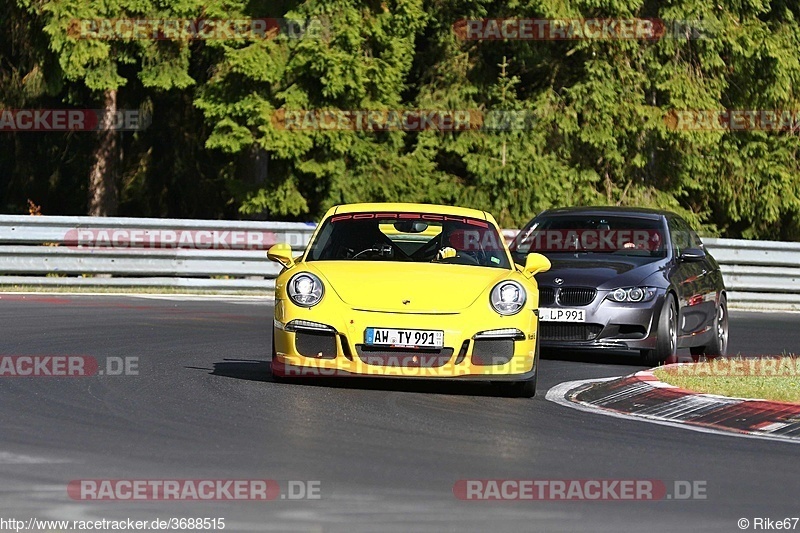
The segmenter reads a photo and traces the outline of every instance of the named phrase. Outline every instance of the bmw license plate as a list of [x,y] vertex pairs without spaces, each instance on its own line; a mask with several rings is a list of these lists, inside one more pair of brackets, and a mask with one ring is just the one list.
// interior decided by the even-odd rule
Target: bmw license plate
[[586,311],[583,309],[557,308],[539,308],[539,320],[543,322],[573,322],[582,323],[586,321]]
[[392,329],[386,328],[367,328],[365,334],[365,344],[375,346],[391,346],[421,348],[443,348],[443,331],[439,330]]

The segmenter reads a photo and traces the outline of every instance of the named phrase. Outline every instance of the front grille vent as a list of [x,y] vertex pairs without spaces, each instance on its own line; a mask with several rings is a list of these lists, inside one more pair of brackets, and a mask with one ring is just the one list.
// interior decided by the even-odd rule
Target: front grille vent
[[454,352],[453,348],[445,347],[438,350],[419,350],[384,347],[375,347],[362,344],[356,344],[356,350],[359,359],[366,364],[376,366],[384,366],[402,368],[435,368],[443,366],[451,360]]
[[563,306],[584,306],[590,304],[595,299],[597,291],[593,288],[585,288],[568,287],[559,289],[558,296],[559,304]]
[[554,289],[550,287],[539,287],[539,306],[551,306],[555,301],[555,296]]
[[539,326],[540,330],[540,337],[542,341],[589,341],[595,339],[603,329],[603,326],[598,324],[582,324],[551,322],[540,322]]

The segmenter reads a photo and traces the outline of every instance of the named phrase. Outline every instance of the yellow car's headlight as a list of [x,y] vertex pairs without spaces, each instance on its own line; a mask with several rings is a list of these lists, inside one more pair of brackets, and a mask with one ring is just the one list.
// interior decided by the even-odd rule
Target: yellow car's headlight
[[303,307],[311,307],[317,304],[322,298],[324,294],[324,287],[320,279],[316,276],[308,272],[301,272],[290,278],[287,287],[287,293],[290,299],[296,304]]
[[499,283],[493,288],[490,294],[490,301],[493,308],[496,312],[502,315],[513,315],[519,312],[525,305],[527,298],[527,294],[523,286],[518,282],[511,280],[507,280]]

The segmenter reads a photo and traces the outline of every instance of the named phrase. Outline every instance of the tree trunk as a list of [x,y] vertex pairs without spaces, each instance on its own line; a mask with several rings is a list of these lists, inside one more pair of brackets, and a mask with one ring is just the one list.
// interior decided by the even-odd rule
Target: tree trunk
[[117,208],[117,181],[116,176],[118,165],[118,133],[114,127],[114,123],[117,110],[117,89],[109,89],[104,92],[104,115],[101,119],[97,136],[97,144],[92,155],[92,165],[89,177],[89,204],[88,215],[93,216],[112,216],[116,214]]

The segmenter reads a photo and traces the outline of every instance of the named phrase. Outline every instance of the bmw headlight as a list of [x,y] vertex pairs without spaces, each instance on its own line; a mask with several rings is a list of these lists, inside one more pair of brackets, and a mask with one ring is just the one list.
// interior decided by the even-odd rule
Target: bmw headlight
[[623,303],[637,303],[652,300],[656,294],[656,289],[649,287],[626,287],[624,288],[617,288],[609,293],[608,298],[613,301]]
[[324,292],[324,287],[320,279],[316,276],[308,272],[301,272],[290,278],[287,287],[287,293],[290,299],[296,304],[303,307],[311,307],[317,304],[322,299]]
[[490,301],[493,308],[496,312],[502,315],[513,315],[517,313],[522,309],[526,302],[527,296],[526,292],[522,285],[515,281],[507,280],[499,283],[493,288],[490,294]]

